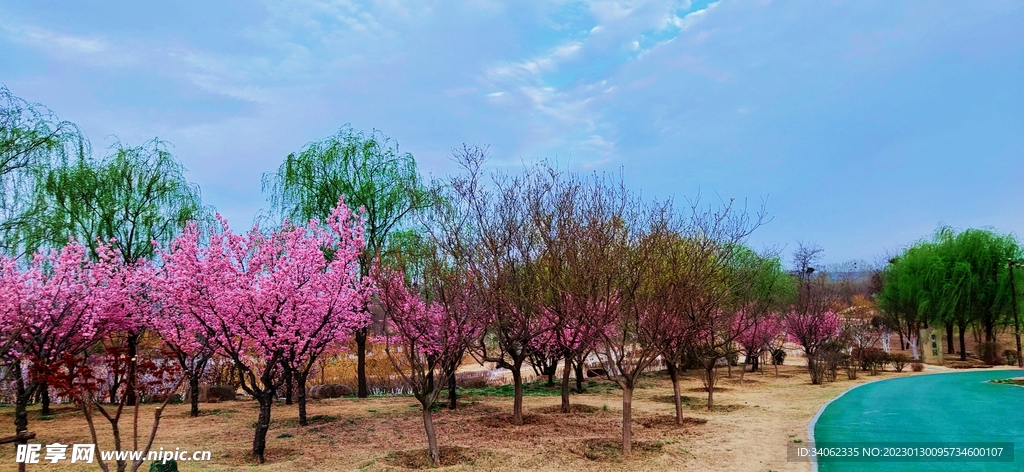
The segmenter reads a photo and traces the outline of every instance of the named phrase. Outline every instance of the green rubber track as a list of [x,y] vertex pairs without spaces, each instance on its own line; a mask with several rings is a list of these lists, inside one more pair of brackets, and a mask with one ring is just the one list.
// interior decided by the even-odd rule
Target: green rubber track
[[994,370],[912,376],[869,383],[852,389],[828,404],[813,426],[815,443],[837,442],[1014,442],[1014,462],[924,462],[918,463],[882,462],[837,462],[821,457],[818,466],[819,472],[904,471],[1024,471],[1024,388],[1006,384],[992,384],[989,380],[1024,376],[1021,370]]

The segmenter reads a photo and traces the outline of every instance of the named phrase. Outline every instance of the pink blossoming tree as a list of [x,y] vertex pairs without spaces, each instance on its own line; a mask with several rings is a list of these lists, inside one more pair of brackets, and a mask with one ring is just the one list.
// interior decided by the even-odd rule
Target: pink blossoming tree
[[214,346],[207,342],[204,329],[197,319],[181,311],[179,305],[163,298],[164,293],[156,289],[160,270],[151,264],[145,264],[138,267],[135,274],[135,283],[141,288],[149,288],[139,294],[149,299],[148,305],[140,306],[140,313],[144,314],[148,329],[162,340],[168,352],[177,362],[188,381],[191,417],[199,417],[199,382],[215,352]]
[[426,302],[415,287],[408,287],[400,271],[377,268],[372,275],[377,282],[380,303],[386,316],[388,333],[386,352],[393,365],[421,405],[430,458],[434,464],[439,464],[440,456],[432,416],[432,406],[460,363],[468,347],[482,334],[484,326],[467,302],[469,291],[462,291],[460,285],[450,286],[432,284],[428,294],[432,299]]
[[[736,318],[734,329],[739,332],[736,341],[751,367],[752,372],[759,370],[759,359],[761,355],[771,348],[778,338],[782,335],[783,329],[777,314],[773,313],[757,316],[742,311]],[[741,380],[745,370],[741,371]],[[747,327],[743,330],[743,326]]]
[[97,337],[109,299],[105,281],[94,270],[95,264],[90,261],[85,247],[76,242],[71,242],[60,250],[38,253],[25,270],[18,270],[16,263],[8,258],[0,258],[0,291],[3,295],[0,308],[7,348],[2,354],[15,380],[17,391],[16,397],[15,428],[17,434],[28,430],[27,405],[35,392],[66,356],[74,356],[89,348]]
[[838,314],[831,310],[822,312],[793,310],[783,318],[782,324],[790,341],[798,344],[804,349],[811,374],[812,383],[820,384],[822,380],[821,376],[816,374],[818,370],[815,364],[815,357],[824,346],[838,338],[842,327],[842,321]]
[[351,330],[365,326],[368,321],[365,312],[353,310],[364,302],[366,291],[355,275],[356,260],[363,245],[360,223],[342,203],[335,208],[325,227],[314,219],[302,227],[285,223],[282,228],[264,234],[255,227],[244,235],[234,234],[222,218],[220,231],[211,231],[208,244],[202,244],[197,226],[191,224],[162,255],[165,270],[157,284],[163,300],[194,319],[202,329],[204,338],[232,361],[240,374],[242,389],[261,405],[252,450],[254,460],[263,463],[274,396],[285,380],[282,373],[288,362],[313,362],[312,355],[323,339],[332,342]]

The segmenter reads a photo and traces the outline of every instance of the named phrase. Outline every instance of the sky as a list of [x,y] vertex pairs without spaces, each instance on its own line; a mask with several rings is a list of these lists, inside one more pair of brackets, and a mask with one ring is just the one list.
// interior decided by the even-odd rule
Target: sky
[[0,81],[16,96],[48,106],[59,118],[77,123],[100,154],[117,140],[135,146],[155,137],[168,141],[205,199],[236,226],[246,227],[269,203],[261,188],[261,174],[276,170],[286,155],[349,124],[357,130],[379,130],[415,156],[422,173],[440,177],[455,171],[450,155],[462,143],[489,146],[491,167],[513,169],[546,158],[574,171],[622,172],[629,187],[650,199],[694,200],[712,204],[735,198],[753,210],[764,202],[772,220],[751,235],[751,246],[779,250],[785,261],[801,241],[823,247],[824,262],[880,261],[947,224],[955,228],[984,227],[1024,236],[1024,1],[885,1],[565,1],[418,0],[261,2],[255,0],[148,2],[6,0],[0,3]]

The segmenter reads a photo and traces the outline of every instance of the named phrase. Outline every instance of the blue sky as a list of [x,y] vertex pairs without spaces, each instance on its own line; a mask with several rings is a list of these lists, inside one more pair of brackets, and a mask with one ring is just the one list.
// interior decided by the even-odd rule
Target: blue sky
[[799,240],[815,242],[824,248],[826,261],[874,260],[934,231],[939,224],[1024,233],[1024,2],[875,1],[557,1],[543,2],[472,0],[453,2],[406,0],[312,2],[302,1],[57,2],[12,0],[0,3],[0,80],[16,95],[42,104],[81,126],[99,151],[118,139],[132,145],[156,137],[169,141],[207,200],[239,227],[268,205],[260,186],[260,174],[276,169],[285,155],[350,123],[355,129],[380,129],[414,155],[425,173],[443,175],[453,170],[448,156],[461,143],[489,145],[495,166],[516,166],[541,158],[555,159],[575,170],[622,170],[629,185],[650,198],[746,198],[755,206],[765,197],[773,220],[754,234],[752,245],[779,247],[787,257]]

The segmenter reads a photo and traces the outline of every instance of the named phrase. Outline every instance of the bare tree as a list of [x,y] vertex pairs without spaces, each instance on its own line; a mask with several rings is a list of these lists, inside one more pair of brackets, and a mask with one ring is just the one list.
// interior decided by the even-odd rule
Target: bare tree
[[485,184],[482,167],[487,157],[485,148],[465,146],[455,151],[455,159],[465,170],[464,174],[451,178],[447,184],[449,196],[444,205],[454,206],[451,212],[462,215],[470,231],[464,231],[458,240],[448,242],[457,246],[455,251],[465,256],[478,305],[491,322],[478,340],[472,353],[480,363],[493,362],[497,366],[511,371],[514,386],[513,423],[520,426],[523,422],[522,409],[523,380],[521,371],[531,352],[531,342],[547,330],[541,321],[539,295],[542,291],[539,262],[543,241],[534,229],[526,203],[539,191],[536,172],[529,169],[519,176],[493,171]]

